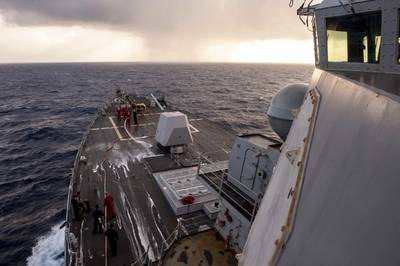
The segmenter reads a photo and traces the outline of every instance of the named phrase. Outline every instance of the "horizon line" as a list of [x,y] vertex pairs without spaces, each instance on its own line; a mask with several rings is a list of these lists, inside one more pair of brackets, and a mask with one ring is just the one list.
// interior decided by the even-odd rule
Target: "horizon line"
[[0,62],[0,65],[21,64],[94,64],[98,63],[107,64],[117,63],[124,64],[122,63],[129,64],[264,64],[299,65],[313,65],[316,63],[305,62],[303,63],[297,62],[250,62],[242,61],[244,62],[239,61],[235,62],[231,61],[29,61],[25,62]]

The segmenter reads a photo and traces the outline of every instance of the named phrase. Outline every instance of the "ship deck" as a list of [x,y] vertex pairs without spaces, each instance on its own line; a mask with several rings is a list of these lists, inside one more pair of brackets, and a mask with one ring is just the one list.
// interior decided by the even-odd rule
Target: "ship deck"
[[[167,243],[175,235],[178,224],[177,217],[172,210],[152,174],[153,171],[163,170],[195,165],[199,163],[199,153],[210,162],[219,162],[228,160],[229,152],[236,136],[229,130],[217,124],[205,119],[188,116],[194,142],[188,145],[187,151],[179,158],[179,164],[173,165],[166,159],[165,152],[159,149],[155,142],[155,134],[160,111],[157,107],[148,107],[146,113],[138,116],[139,124],[128,128],[115,115],[115,107],[113,103],[97,116],[80,148],[80,157],[75,166],[70,194],[75,195],[78,191],[82,200],[87,199],[92,211],[97,203],[102,211],[105,192],[111,193],[114,199],[114,208],[117,216],[112,222],[119,235],[117,256],[109,257],[109,248],[104,234],[92,234],[94,221],[89,210],[82,221],[73,220],[73,214],[69,216],[69,230],[77,240],[75,245],[69,243],[70,255],[76,253],[84,265],[140,265],[144,260],[158,261],[166,250],[162,243]],[[183,216],[179,218],[190,228],[190,221],[197,222],[203,218],[196,219],[197,214],[192,217]]]

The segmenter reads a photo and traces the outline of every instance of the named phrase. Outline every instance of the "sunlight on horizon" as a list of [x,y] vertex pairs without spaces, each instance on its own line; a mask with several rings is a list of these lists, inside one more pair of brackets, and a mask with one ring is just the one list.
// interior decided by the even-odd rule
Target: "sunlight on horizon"
[[226,62],[239,62],[260,63],[264,62],[273,63],[303,63],[308,64],[314,62],[313,53],[313,44],[312,40],[276,39],[278,40],[263,40],[234,43],[221,44],[207,47],[205,54],[205,58],[212,58]]

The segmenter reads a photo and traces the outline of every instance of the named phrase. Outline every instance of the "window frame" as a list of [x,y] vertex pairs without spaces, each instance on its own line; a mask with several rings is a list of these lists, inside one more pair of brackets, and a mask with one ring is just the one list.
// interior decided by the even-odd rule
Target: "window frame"
[[[379,10],[360,12],[356,13],[356,15],[358,15],[379,14],[380,20],[380,36],[381,40],[379,44],[379,57],[377,62],[366,62],[334,61],[329,61],[329,53],[328,44],[329,46],[328,21],[330,19],[338,19],[342,17],[348,17],[355,16],[351,14],[347,14],[332,16],[327,16],[324,18],[325,42],[326,56],[326,60],[327,64],[344,64],[349,65],[347,64],[356,65],[370,65],[372,66],[381,64],[382,48],[383,22],[383,14],[384,14],[382,10],[378,9]],[[346,55],[349,57],[349,50]],[[376,49],[377,45],[376,47],[375,45],[375,51]],[[348,50],[348,45],[347,44],[347,48]]]
[[379,60],[379,64],[357,63],[344,63],[328,62],[327,53],[326,19],[326,18],[337,17],[351,14],[349,9],[342,6],[329,6],[321,8],[316,8],[314,12],[316,27],[318,31],[318,41],[320,58],[319,65],[316,65],[318,69],[326,71],[341,72],[375,72],[396,74],[400,74],[400,62],[398,65],[396,55],[400,53],[397,48],[396,40],[398,33],[400,21],[400,17],[397,17],[400,6],[400,1],[381,1],[370,0],[353,3],[353,8],[357,14],[379,11],[382,13],[382,20],[381,25],[382,29],[381,36],[381,50]]

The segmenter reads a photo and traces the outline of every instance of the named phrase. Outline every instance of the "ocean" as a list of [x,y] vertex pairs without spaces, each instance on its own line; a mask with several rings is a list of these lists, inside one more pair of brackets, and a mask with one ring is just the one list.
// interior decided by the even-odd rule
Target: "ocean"
[[274,135],[267,122],[266,111],[273,95],[283,86],[299,82],[308,83],[313,70],[312,65],[250,64],[168,64],[102,63],[84,64],[8,64],[0,65],[0,244],[0,265],[7,266],[29,265],[42,266],[63,265],[64,231],[58,227],[64,222],[68,187],[71,170],[81,138],[96,115],[98,107],[110,98],[118,88],[140,95],[147,95],[151,92],[165,95],[169,105],[186,112],[224,124],[238,133],[251,132],[263,132],[267,135]]

